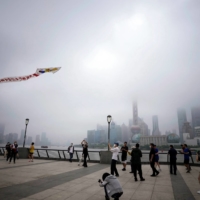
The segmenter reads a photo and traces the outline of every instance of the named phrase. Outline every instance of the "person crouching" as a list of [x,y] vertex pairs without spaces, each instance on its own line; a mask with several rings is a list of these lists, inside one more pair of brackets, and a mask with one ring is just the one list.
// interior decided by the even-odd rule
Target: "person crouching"
[[100,187],[104,187],[105,193],[105,199],[107,200],[111,199],[108,197],[111,197],[115,199],[113,200],[118,200],[121,196],[123,193],[123,191],[120,183],[116,176],[112,175],[108,173],[104,173],[102,176],[102,180],[99,179],[99,183]]

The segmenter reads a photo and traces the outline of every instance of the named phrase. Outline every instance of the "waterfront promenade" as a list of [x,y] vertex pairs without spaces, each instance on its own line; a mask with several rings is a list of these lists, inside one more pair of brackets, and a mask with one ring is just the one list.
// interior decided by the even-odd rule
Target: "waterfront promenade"
[[[79,167],[77,162],[70,163],[66,161],[45,160],[37,159],[33,162],[29,162],[25,159],[16,160],[16,164],[8,164],[2,156],[0,156],[0,200],[20,200],[18,199],[26,200],[72,200],[105,200],[103,188],[100,188],[97,182],[104,172],[110,172],[109,165],[105,165],[96,163],[88,163],[88,168]],[[121,171],[122,167],[121,165],[117,165],[120,177],[118,177],[123,188],[124,193],[120,200],[128,200],[132,199],[137,200],[192,200],[200,200],[200,195],[197,194],[197,190],[200,190],[200,186],[197,180],[197,178],[200,168],[198,167],[192,167],[192,172],[187,174],[184,166],[178,166],[178,171],[177,176],[169,174],[169,167],[166,165],[162,165],[162,170],[158,177],[150,177],[151,173],[150,165],[142,165],[145,182],[135,182],[132,174],[129,173],[130,169],[129,165],[126,172]]]

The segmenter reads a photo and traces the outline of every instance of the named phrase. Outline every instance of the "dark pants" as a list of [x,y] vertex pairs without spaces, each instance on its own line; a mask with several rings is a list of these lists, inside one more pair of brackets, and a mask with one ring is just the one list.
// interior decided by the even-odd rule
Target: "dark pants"
[[86,167],[87,167],[87,158],[88,154],[84,154],[84,161],[83,166]]
[[[114,198],[114,200],[118,200],[120,198],[118,197],[122,197],[120,196],[124,193],[122,192],[120,193],[116,193],[112,195],[112,198]],[[107,191],[106,186],[105,184],[104,188],[106,200],[110,198],[109,197]]]
[[68,153],[70,154],[70,158],[69,161],[72,162],[73,154],[74,153]]
[[132,162],[131,163],[131,171],[133,174],[134,170],[134,166]]
[[7,162],[9,160],[11,153],[11,151],[7,151]]
[[12,150],[10,158],[10,163],[12,160],[12,156],[13,158],[14,164],[15,162],[16,156],[16,152],[13,152]]
[[176,173],[177,168],[176,164],[176,160],[170,160],[170,173],[173,174],[173,171],[175,175]]
[[138,170],[139,174],[140,179],[143,179],[142,173],[141,164],[133,164],[133,169],[134,177],[137,178],[137,172]]
[[117,161],[113,159],[112,158],[111,165],[111,174],[114,175],[114,172],[117,177],[119,175],[117,170],[116,165]]
[[150,165],[152,169],[153,173],[152,175],[155,175],[159,173],[156,169],[155,166],[155,162],[153,161],[154,162],[150,162]]

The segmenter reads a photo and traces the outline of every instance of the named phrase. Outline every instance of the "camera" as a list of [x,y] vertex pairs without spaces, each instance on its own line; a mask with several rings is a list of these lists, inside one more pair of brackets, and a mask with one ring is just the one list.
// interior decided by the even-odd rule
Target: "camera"
[[98,183],[101,183],[102,182],[100,178],[98,181]]

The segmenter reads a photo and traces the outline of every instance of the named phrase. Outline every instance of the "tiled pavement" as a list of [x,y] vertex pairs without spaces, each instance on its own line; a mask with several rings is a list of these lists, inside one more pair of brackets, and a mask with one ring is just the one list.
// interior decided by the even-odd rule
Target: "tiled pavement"
[[[16,200],[20,199],[25,200],[66,200],[105,200],[103,188],[100,188],[97,182],[104,172],[109,172],[109,165],[102,165],[94,163],[89,163],[87,168],[79,167],[76,162],[70,163],[66,161],[36,160],[32,163],[28,162],[28,160],[20,159],[16,161],[16,164],[8,164],[3,157],[0,157],[0,200],[7,200],[12,199]],[[150,177],[151,173],[150,165],[142,165],[143,175],[146,180],[143,182],[135,182],[132,174],[129,173],[130,167],[129,165],[126,172],[121,171],[122,165],[117,165],[120,175],[119,180],[123,188],[124,194],[120,199],[133,200],[178,200],[189,200],[200,199],[200,195],[197,194],[197,190],[200,190],[200,186],[197,180],[197,177],[200,170],[199,167],[192,167],[191,173],[187,174],[183,166],[178,166],[178,172],[177,176],[169,174],[169,167],[163,164],[161,173],[156,177]]]

